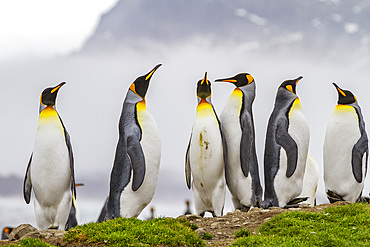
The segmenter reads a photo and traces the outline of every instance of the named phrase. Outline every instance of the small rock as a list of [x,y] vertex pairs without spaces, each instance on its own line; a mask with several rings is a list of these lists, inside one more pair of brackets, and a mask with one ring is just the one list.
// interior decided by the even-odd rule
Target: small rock
[[301,203],[299,206],[299,208],[311,208],[311,205],[310,205],[306,203]]
[[22,241],[22,239],[31,238],[36,239],[41,238],[39,239],[43,238],[42,233],[41,235],[40,231],[36,230],[37,231],[30,232],[20,238]]
[[20,239],[27,234],[35,231],[39,231],[36,228],[29,224],[23,224],[13,229],[13,230],[9,236],[9,241],[19,240]]
[[199,237],[203,238],[203,237],[206,232],[203,228],[199,228],[195,230],[195,233],[198,234]]
[[189,220],[203,219],[202,218],[202,217],[198,215],[190,214],[192,215],[188,215],[185,217]]

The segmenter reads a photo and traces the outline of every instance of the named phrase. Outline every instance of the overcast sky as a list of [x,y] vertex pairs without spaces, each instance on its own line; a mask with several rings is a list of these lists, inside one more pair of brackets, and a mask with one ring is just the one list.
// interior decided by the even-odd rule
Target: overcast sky
[[14,0],[10,1],[0,1],[0,59],[17,57],[20,58],[31,55],[44,56],[60,55],[78,49],[93,31],[99,20],[101,14],[110,9],[118,0],[51,0],[35,0],[31,1],[23,0]]

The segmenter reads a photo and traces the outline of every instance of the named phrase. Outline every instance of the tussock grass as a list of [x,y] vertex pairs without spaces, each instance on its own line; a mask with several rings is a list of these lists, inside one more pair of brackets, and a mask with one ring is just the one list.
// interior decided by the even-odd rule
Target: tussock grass
[[118,219],[111,220],[101,223],[91,223],[75,227],[67,232],[64,239],[66,242],[86,244],[106,244],[109,246],[155,246],[159,245],[172,246],[204,246],[205,244],[201,238],[191,229],[195,227],[185,220],[184,219],[160,218],[146,221],[142,221],[134,218],[116,218]]
[[233,242],[234,246],[322,246],[370,246],[370,206],[363,204],[358,203],[326,208],[323,212],[318,213],[294,211],[280,214],[274,217],[269,221],[260,226],[258,233],[245,237],[239,238]]
[[34,246],[41,247],[52,247],[55,245],[51,245],[46,243],[39,239],[26,238],[26,239],[21,240],[19,244],[10,244],[9,247],[36,247]]

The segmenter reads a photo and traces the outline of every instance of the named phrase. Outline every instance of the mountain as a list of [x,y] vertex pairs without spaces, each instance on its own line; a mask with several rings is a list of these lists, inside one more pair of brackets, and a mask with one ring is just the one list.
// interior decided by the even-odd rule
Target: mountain
[[82,52],[103,51],[131,48],[138,49],[154,43],[165,45],[175,45],[179,43],[206,41],[212,44],[242,45],[251,50],[271,50],[312,49],[321,54],[329,54],[333,52],[343,52],[343,49],[350,52],[369,53],[370,30],[367,26],[370,21],[370,0],[356,0],[352,1],[334,0],[318,0],[308,1],[286,0],[277,1],[271,0],[258,1],[248,0],[189,0],[185,1],[163,0],[120,0],[110,11],[103,15],[95,31],[82,48]]

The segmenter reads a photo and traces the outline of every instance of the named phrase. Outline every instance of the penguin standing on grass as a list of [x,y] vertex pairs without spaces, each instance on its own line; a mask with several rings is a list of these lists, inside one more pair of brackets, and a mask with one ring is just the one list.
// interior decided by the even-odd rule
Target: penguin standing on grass
[[323,151],[324,153],[324,179],[327,196],[331,203],[338,201],[347,201],[352,202],[360,201],[367,169],[368,155],[368,138],[365,128],[365,124],[360,107],[355,96],[350,91],[341,89],[339,86],[333,83],[338,93],[338,104],[334,109],[328,122],[325,138]]
[[275,105],[272,113],[269,119],[266,136],[265,146],[264,161],[265,189],[264,200],[262,204],[263,209],[273,206],[280,207],[287,207],[294,206],[308,198],[295,198],[301,194],[307,158],[310,135],[309,126],[303,113],[300,101],[296,94],[296,85],[303,77],[298,77],[297,79],[284,81],[278,89],[275,101]]
[[[225,197],[225,177],[226,145],[221,126],[211,101],[211,84],[207,77],[206,72],[204,78],[197,83],[197,91],[198,103],[196,111],[196,116],[186,154],[185,163],[185,172],[188,189],[192,188],[195,206],[195,213],[203,217],[206,212],[211,212],[213,216],[222,216],[223,212]],[[193,181],[191,183],[191,177],[193,177]]]
[[150,80],[155,72],[161,65],[161,63],[146,74],[137,78],[130,86],[123,104],[122,112],[119,123],[119,137],[110,182],[110,192],[107,206],[109,219],[120,217],[137,217],[141,212],[151,201],[156,189],[161,155],[161,145],[159,131],[157,124],[151,114],[147,111],[146,106],[145,96],[148,89]]
[[69,214],[72,202],[72,196],[76,195],[74,172],[74,162],[70,137],[62,121],[55,108],[56,99],[58,91],[66,82],[62,82],[57,86],[45,89],[42,93],[40,99],[40,112],[34,149],[28,164],[24,182],[24,199],[28,205],[30,201],[32,187],[35,195],[35,202],[34,206],[36,222],[39,229],[58,228],[64,230]]
[[258,206],[262,201],[262,189],[260,182],[255,145],[255,133],[252,109],[252,105],[255,98],[255,91],[256,85],[253,77],[247,73],[241,73],[233,77],[224,79],[217,79],[216,82],[229,82],[235,85],[236,87],[229,98],[226,105],[221,113],[220,118],[226,140],[228,153],[227,157],[226,176],[226,182],[232,197],[232,201],[235,209],[248,210],[252,206]]

